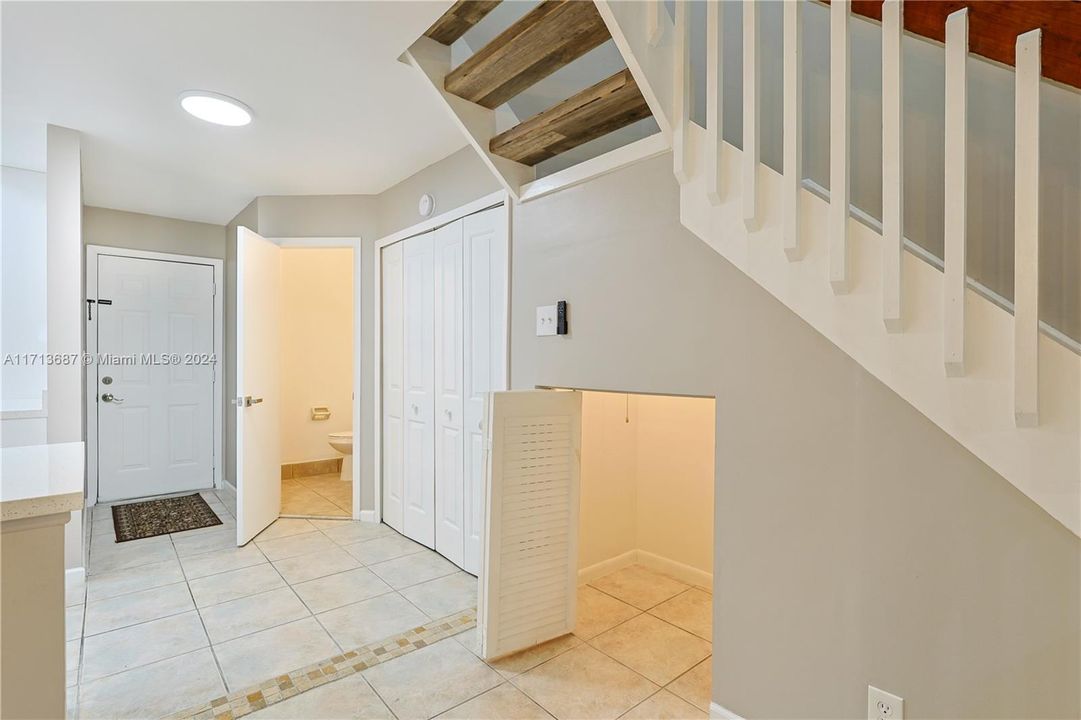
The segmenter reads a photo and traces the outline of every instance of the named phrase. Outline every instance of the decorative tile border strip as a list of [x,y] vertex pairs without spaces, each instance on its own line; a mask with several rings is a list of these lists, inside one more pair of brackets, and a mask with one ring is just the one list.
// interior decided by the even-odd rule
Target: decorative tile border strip
[[476,626],[476,613],[474,608],[417,627],[400,634],[358,648],[217,698],[169,716],[166,720],[233,720],[286,700],[299,694],[372,667],[470,629]]

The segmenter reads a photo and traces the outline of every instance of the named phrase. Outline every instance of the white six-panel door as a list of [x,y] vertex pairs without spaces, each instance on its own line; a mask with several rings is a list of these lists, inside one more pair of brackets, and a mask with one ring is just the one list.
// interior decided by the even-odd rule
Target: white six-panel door
[[[111,501],[212,487],[214,420],[213,399],[213,364],[196,360],[214,353],[213,269],[210,265],[104,255],[98,255],[98,298],[113,303],[96,307],[98,354],[134,359],[138,362],[97,366],[97,408],[99,428],[99,500]],[[192,362],[173,362],[167,359],[175,355]]]
[[464,251],[462,222],[458,221],[437,229],[434,234],[436,320],[434,358],[435,382],[435,550],[459,566],[463,566],[464,546],[464,463],[463,410],[463,273]]
[[505,304],[507,276],[507,227],[506,214],[504,208],[494,208],[464,218],[462,222],[465,250],[465,326],[464,382],[465,474],[464,559],[461,565],[468,573],[479,574],[481,564],[481,539],[484,520],[485,440],[485,421],[489,391],[507,389],[506,366],[506,321]]
[[477,621],[483,658],[497,658],[574,631],[576,618],[577,558],[581,409],[581,392],[526,391],[522,392],[493,392],[490,396],[490,456],[486,524]]
[[382,483],[382,514],[384,522],[399,532],[404,532],[403,463],[404,394],[403,389],[404,359],[403,333],[404,329],[403,284],[403,243],[398,243],[382,249],[381,276],[382,333],[381,342],[382,364],[382,436],[381,441]]
[[403,479],[404,513],[403,526],[405,535],[431,548],[435,548],[434,368],[434,256],[433,233],[428,233],[404,240],[404,284],[404,421],[403,444],[405,461]]

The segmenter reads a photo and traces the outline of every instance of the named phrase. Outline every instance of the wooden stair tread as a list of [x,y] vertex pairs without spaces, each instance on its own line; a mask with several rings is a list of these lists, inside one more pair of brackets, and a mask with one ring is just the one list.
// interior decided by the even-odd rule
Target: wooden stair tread
[[445,91],[493,110],[540,80],[611,38],[610,34],[594,3],[581,0],[545,0],[446,76]]
[[453,6],[448,9],[423,35],[443,44],[450,45],[460,38],[499,4],[501,0],[457,0]]
[[623,70],[491,139],[489,149],[493,154],[531,166],[591,140],[652,115],[647,104],[629,70]]

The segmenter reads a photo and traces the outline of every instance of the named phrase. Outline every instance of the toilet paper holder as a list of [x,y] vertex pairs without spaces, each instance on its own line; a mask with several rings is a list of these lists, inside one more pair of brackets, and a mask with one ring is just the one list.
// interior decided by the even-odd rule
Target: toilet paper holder
[[328,407],[313,407],[310,412],[312,421],[320,421],[329,420],[331,413]]

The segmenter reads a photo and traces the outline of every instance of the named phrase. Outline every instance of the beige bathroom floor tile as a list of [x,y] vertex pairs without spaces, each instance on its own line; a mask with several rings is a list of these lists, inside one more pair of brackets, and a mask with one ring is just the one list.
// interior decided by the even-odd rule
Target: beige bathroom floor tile
[[674,680],[668,685],[667,689],[688,702],[694,705],[703,711],[708,712],[711,698],[712,678],[712,657],[710,657],[695,666],[690,670]]
[[663,689],[651,696],[622,716],[622,720],[700,720],[708,717],[708,714],[667,691]]
[[602,591],[642,610],[647,610],[664,601],[688,589],[690,586],[639,565],[633,565],[620,569],[588,584]]
[[655,684],[592,647],[583,644],[514,678],[512,683],[559,720],[610,720],[618,717],[659,689]]
[[712,595],[696,588],[693,588],[652,608],[649,613],[696,635],[708,641],[712,641]]
[[592,639],[590,644],[621,663],[640,673],[659,685],[665,685],[711,654],[711,644],[702,639],[648,614],[642,614]]
[[491,667],[507,678],[511,678],[578,646],[583,642],[574,635],[568,634],[531,647],[521,651],[498,659],[489,663]]
[[478,586],[477,579],[467,573],[459,571],[450,575],[425,582],[402,590],[401,594],[432,618],[444,617],[458,611],[476,607],[478,599]]
[[578,588],[577,605],[577,620],[574,634],[584,639],[588,640],[613,627],[640,614],[641,610],[585,584]]

